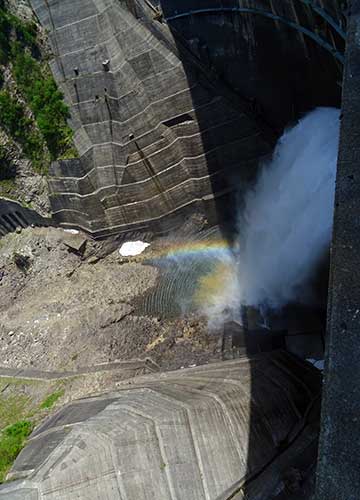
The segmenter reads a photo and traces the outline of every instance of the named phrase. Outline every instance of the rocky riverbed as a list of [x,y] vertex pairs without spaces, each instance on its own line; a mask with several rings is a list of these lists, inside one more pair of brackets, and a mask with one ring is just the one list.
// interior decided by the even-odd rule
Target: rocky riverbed
[[72,234],[56,228],[30,228],[9,235],[0,240],[0,365],[16,368],[23,367],[34,367],[45,370],[67,370],[111,361],[150,357],[165,370],[207,362],[216,355],[217,337],[207,333],[206,323],[200,318],[192,317],[163,318],[144,314],[138,307],[139,298],[155,289],[160,272],[156,267],[145,264],[146,256],[136,257],[122,257],[115,246],[109,254],[99,245],[80,234]]

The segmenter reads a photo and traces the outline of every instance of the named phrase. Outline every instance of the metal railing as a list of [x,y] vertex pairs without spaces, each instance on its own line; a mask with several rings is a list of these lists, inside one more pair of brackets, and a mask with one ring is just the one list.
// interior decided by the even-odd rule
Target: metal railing
[[[309,37],[330,53],[343,65],[345,59],[344,54],[340,52],[331,44],[323,38],[309,29],[301,25],[282,16],[277,15],[265,10],[245,7],[233,6],[235,7],[228,7],[208,8],[196,9],[165,17],[167,22],[188,17],[199,15],[219,13],[231,13],[250,14],[259,15],[285,24]],[[307,0],[300,0],[305,2]]]
[[345,41],[346,35],[346,33],[342,28],[326,10],[318,5],[312,0],[297,0],[304,4],[310,7],[328,23]]

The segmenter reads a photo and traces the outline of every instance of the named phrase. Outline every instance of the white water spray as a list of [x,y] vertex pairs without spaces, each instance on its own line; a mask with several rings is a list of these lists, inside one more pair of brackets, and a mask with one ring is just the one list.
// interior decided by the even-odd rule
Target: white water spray
[[219,310],[229,311],[229,306],[236,317],[241,305],[279,309],[292,301],[305,302],[312,299],[308,284],[319,261],[329,247],[332,229],[334,196],[339,133],[339,110],[331,108],[318,108],[306,116],[294,127],[286,131],[278,142],[271,162],[263,167],[258,177],[255,187],[246,196],[244,209],[238,220],[240,237],[238,255],[234,262],[234,271],[231,276],[231,282],[224,286],[231,291],[231,301],[227,292],[221,293],[206,311],[211,321],[216,315],[216,322],[219,322]]
[[319,108],[305,116],[294,128],[284,132],[275,150],[272,162],[264,167],[258,178],[255,188],[246,197],[245,210],[240,221],[241,240],[238,266],[241,303],[247,305],[264,305],[274,308],[279,308],[293,301],[306,301],[304,289],[320,259],[329,246],[331,238],[339,132],[339,110],[331,108]]

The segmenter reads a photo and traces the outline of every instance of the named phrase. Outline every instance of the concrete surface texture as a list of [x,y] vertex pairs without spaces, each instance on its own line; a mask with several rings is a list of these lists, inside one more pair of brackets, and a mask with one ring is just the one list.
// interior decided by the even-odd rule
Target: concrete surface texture
[[26,379],[46,381],[47,380],[60,380],[74,377],[78,375],[83,375],[100,372],[117,370],[131,373],[125,378],[130,378],[134,372],[137,375],[145,373],[157,372],[159,368],[151,359],[147,359],[137,360],[131,360],[120,362],[97,364],[87,367],[83,367],[75,371],[61,371],[55,372],[38,370],[33,368],[17,369],[0,366],[0,377],[4,378],[19,379],[26,380]]
[[24,207],[18,202],[8,199],[0,197],[0,237],[16,230],[22,229],[32,225],[35,226],[47,226],[53,223],[50,218],[43,217],[35,211],[29,208]]
[[[18,457],[9,476],[17,480],[0,487],[0,498],[10,500],[50,499],[155,500],[209,500],[235,498],[252,498],[268,498],[269,491],[282,491],[286,475],[292,468],[294,459],[315,445],[316,456],[316,433],[311,425],[311,409],[320,389],[320,375],[312,367],[295,360],[286,352],[276,351],[270,354],[178,371],[141,377],[124,385],[119,383],[119,391],[70,403],[35,429],[27,446]],[[262,470],[270,465],[271,475],[264,479]]]
[[[242,168],[244,180],[253,174],[259,158],[271,150],[254,119],[240,112],[218,92],[200,82],[198,68],[184,70],[170,32],[165,26],[159,25],[160,35],[151,28],[154,13],[145,2],[136,3],[136,14],[123,2],[115,0],[63,0],[49,3],[42,0],[32,0],[32,6],[39,19],[48,30],[55,57],[52,68],[71,108],[73,129],[80,158],[56,163],[52,167],[50,183],[52,210],[56,219],[61,222],[84,228],[95,236],[101,236],[136,228],[164,230],[173,226],[178,217],[196,209],[207,212],[210,219],[215,210],[213,198],[231,190],[221,173],[223,169],[238,166]],[[207,120],[207,124],[200,123],[196,115],[200,112]],[[203,135],[208,139],[204,147]]]
[[328,322],[327,359],[325,366],[325,379],[322,416],[322,432],[320,444],[317,489],[316,500],[358,500],[360,493],[360,367],[359,361],[360,351],[360,319],[359,296],[360,270],[360,234],[357,222],[360,191],[358,168],[360,157],[360,130],[359,126],[360,108],[360,1],[352,0],[348,30],[347,55],[344,75],[342,117],[336,187],[334,224],[330,276]]
[[[248,115],[252,114],[262,131],[268,137],[269,128],[277,135],[307,112],[318,106],[339,106],[341,95],[341,81],[345,34],[345,20],[340,3],[335,0],[316,1],[288,0],[229,0],[225,2],[218,0],[206,0],[195,2],[188,0],[161,0],[164,17],[182,54],[182,61],[188,59],[181,47],[185,45],[200,60],[213,80],[232,90],[232,95],[228,97],[234,104],[241,100],[248,103]],[[198,113],[198,118],[201,126],[206,126],[206,117]],[[202,141],[206,145],[206,136]]]
[[[209,220],[222,218],[221,200],[236,187],[241,191],[255,174],[258,162],[271,152],[273,142],[283,126],[316,103],[333,104],[338,99],[339,89],[336,83],[340,64],[333,55],[342,51],[343,40],[336,30],[324,28],[325,42],[332,46],[331,53],[302,33],[276,20],[250,14],[218,12],[203,16],[191,16],[166,23],[149,1],[87,0],[59,0],[55,1],[31,0],[34,11],[49,34],[55,58],[51,66],[71,108],[72,123],[80,158],[55,163],[52,168],[50,183],[52,210],[58,222],[80,227],[98,237],[133,229],[163,231],[173,228],[189,211],[205,212]],[[304,25],[313,32],[322,34],[324,19],[316,14],[308,2],[277,2],[271,2],[270,14],[285,17],[293,24]],[[165,18],[187,11],[188,3],[162,1]],[[333,0],[327,0],[326,6],[331,18],[341,25],[341,14]],[[269,8],[268,2],[252,0],[248,6],[257,9]],[[202,2],[200,7],[214,7],[213,3]],[[290,64],[290,71],[283,71],[285,62]]]
[[143,360],[131,360],[124,362],[118,362],[98,364],[88,367],[82,367],[77,370],[57,372],[43,371],[32,368],[14,369],[0,367],[0,425],[2,429],[16,421],[30,419],[33,425],[37,425],[64,405],[80,398],[84,398],[105,392],[117,390],[118,382],[158,371],[159,367],[149,359]]

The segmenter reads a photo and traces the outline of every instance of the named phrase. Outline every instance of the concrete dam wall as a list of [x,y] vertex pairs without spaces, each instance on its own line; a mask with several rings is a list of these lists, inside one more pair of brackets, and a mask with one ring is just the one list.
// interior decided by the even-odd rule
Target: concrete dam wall
[[0,238],[5,235],[14,231],[19,228],[25,228],[31,225],[36,226],[47,226],[52,225],[51,219],[43,217],[35,211],[29,208],[24,207],[19,203],[15,201],[4,198],[0,198]]
[[[329,0],[325,17],[307,2],[264,1],[245,2],[256,12],[241,12],[243,2],[231,1],[223,12],[221,2],[199,2],[199,10],[211,7],[209,12],[197,12],[193,2],[163,0],[161,12],[158,2],[106,0],[32,0],[34,11],[49,34],[54,56],[52,68],[70,106],[79,158],[53,163],[50,175],[51,204],[55,221],[65,226],[78,227],[98,238],[135,230],[164,232],[179,225],[189,213],[197,212],[205,214],[210,224],[227,220],[230,194],[234,189],[245,190],[255,175],[258,164],[271,153],[274,142],[285,125],[315,105],[334,105],[339,98],[343,43],[341,14],[335,1]],[[297,71],[289,76],[288,64]],[[258,13],[265,10],[271,17]],[[307,35],[299,26],[312,33]]]
[[[28,445],[19,455],[12,470],[12,479],[18,479],[0,487],[0,500],[68,500],[76,498],[80,500],[214,500],[275,498],[272,493],[280,490],[285,470],[300,466],[298,456],[316,455],[317,432],[312,409],[321,384],[320,374],[312,367],[297,361],[285,352],[276,351],[271,354],[202,366],[145,378],[123,385],[115,392],[72,402],[48,419],[34,431]],[[294,445],[282,453],[285,441]],[[256,394],[252,387],[256,380]],[[249,413],[253,417],[249,425]],[[268,464],[271,470],[264,470]]]

